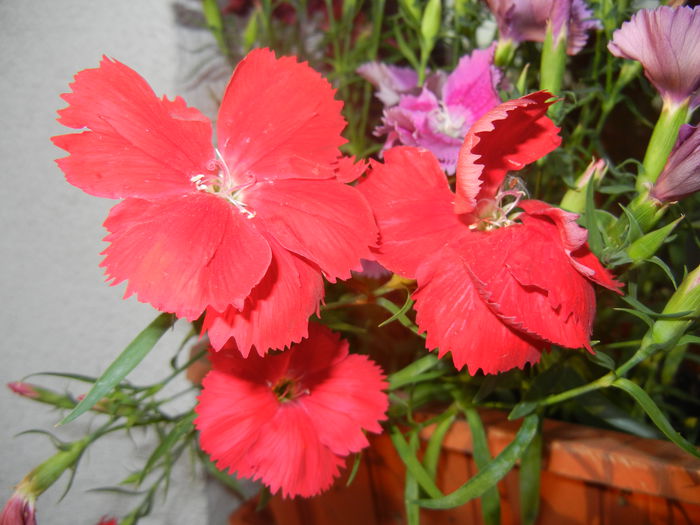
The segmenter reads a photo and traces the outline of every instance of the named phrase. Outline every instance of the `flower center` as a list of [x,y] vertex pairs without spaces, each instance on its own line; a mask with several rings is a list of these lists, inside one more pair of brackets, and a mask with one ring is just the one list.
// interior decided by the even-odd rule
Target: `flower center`
[[450,110],[445,104],[441,102],[440,107],[435,109],[433,115],[433,120],[436,131],[453,138],[462,139],[464,138],[465,132],[464,127],[466,119],[466,115]]
[[225,199],[232,204],[249,219],[255,218],[255,212],[250,210],[247,205],[242,199],[242,194],[243,190],[256,183],[256,177],[251,174],[248,180],[242,184],[235,181],[218,149],[215,148],[217,158],[212,167],[215,171],[202,174],[198,174],[191,177],[190,181],[194,183],[196,190],[214,194]]
[[277,383],[271,387],[273,393],[280,403],[283,403],[295,400],[303,395],[309,394],[309,389],[302,389],[302,388],[298,381],[288,377],[282,377]]
[[508,176],[493,199],[482,199],[477,204],[473,214],[476,219],[468,228],[483,231],[488,231],[514,224],[516,219],[520,212],[514,211],[522,198],[527,196],[527,191],[521,179],[514,176]]

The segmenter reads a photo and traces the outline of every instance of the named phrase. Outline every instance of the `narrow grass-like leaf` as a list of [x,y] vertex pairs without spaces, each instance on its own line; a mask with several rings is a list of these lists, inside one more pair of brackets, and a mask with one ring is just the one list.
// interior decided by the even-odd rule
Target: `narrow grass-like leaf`
[[377,326],[380,328],[398,319],[406,313],[412,306],[414,302],[411,298],[410,294],[407,294],[406,300],[403,306],[399,309],[389,318],[384,321]]
[[139,477],[138,484],[142,483],[145,478],[153,468],[161,457],[165,454],[184,436],[194,430],[193,422],[196,416],[193,412],[185,416],[177,422],[169,433],[164,437],[148,459]]
[[359,453],[354,454],[353,464],[349,474],[345,485],[350,486],[354,480],[359,470],[360,465],[362,461],[362,455]]
[[57,425],[62,425],[70,422],[89,410],[101,399],[110,392],[117,385],[139,364],[155,345],[160,338],[173,324],[175,319],[172,314],[162,313],[138,335],[115,360],[95,383],[83,400],[62,420]]
[[590,361],[608,370],[612,370],[616,367],[614,360],[610,356],[605,353],[601,351],[597,351],[594,355],[588,352],[585,352],[585,357]]
[[423,460],[424,465],[427,471],[434,480],[436,478],[437,467],[443,441],[446,434],[452,425],[457,416],[453,413],[445,413],[445,418],[437,424],[428,442],[425,452]]
[[418,503],[423,507],[437,509],[447,509],[462,505],[473,499],[481,496],[507,474],[521,457],[525,450],[536,434],[538,425],[538,415],[529,415],[524,420],[513,441],[496,457],[467,482],[455,491],[445,496],[437,498],[420,500]]
[[428,494],[431,498],[442,498],[443,494],[436,485],[428,473],[424,468],[409,445],[406,441],[398,428],[394,427],[391,432],[391,439],[398,454],[410,473],[418,483]]
[[409,329],[416,334],[423,338],[427,336],[423,333],[419,333],[419,330],[415,323],[414,323],[403,313],[399,313],[399,308],[392,302],[383,297],[376,298],[376,304],[384,308],[396,316],[396,318],[401,324]]
[[[404,492],[404,501],[407,520],[407,525],[420,525],[420,507],[415,503],[419,497],[419,485],[416,479],[412,474],[410,470],[406,470],[406,474]],[[408,444],[411,453],[414,457],[419,447],[419,438],[417,432],[412,432]]]
[[[479,472],[486,468],[492,460],[484,427],[476,409],[470,408],[465,410],[465,414],[472,434],[473,452],[474,459]],[[481,497],[481,507],[483,519],[485,525],[500,525],[500,498],[495,482],[492,487],[486,490]]]
[[416,377],[434,367],[439,361],[438,357],[434,354],[428,354],[423,357],[413,362],[407,366],[389,376],[389,390],[394,390],[413,382]]
[[95,377],[79,374],[68,373],[58,372],[36,372],[38,373],[33,373],[26,376],[22,379],[25,380],[37,376],[43,376],[58,377],[70,379],[78,381],[90,383],[94,383],[96,379]]
[[640,387],[631,381],[625,378],[618,378],[611,385],[626,392],[633,397],[647,414],[657,427],[662,432],[674,443],[680,448],[694,456],[700,458],[700,451],[677,432],[675,430],[659,408],[648,394]]
[[507,417],[508,420],[516,420],[528,415],[536,409],[538,405],[538,401],[522,401],[515,405]]
[[603,242],[602,235],[599,229],[598,224],[597,217],[595,213],[596,207],[594,200],[594,194],[596,183],[593,176],[587,185],[586,190],[585,211],[583,219],[585,226],[588,231],[588,243],[590,248],[593,253],[599,256],[602,254],[603,247]]
[[540,485],[543,441],[542,432],[542,419],[539,417],[538,427],[534,437],[525,451],[521,459],[519,474],[520,507],[521,521],[522,525],[534,525],[537,519],[539,513],[540,499]]

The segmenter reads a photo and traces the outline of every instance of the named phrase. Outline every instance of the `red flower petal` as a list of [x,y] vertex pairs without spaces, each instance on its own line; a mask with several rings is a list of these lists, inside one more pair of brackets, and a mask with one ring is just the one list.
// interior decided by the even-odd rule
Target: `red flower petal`
[[559,130],[546,115],[547,108],[552,103],[546,101],[552,96],[543,90],[517,99],[505,102],[489,111],[472,126],[466,136],[458,157],[455,209],[456,214],[468,213],[474,210],[478,201],[485,198],[493,198],[506,175],[510,171],[520,170],[533,161],[537,160],[558,147],[561,141],[558,134]]
[[[313,391],[314,395],[303,399],[304,408],[309,415],[321,442],[338,455],[346,455],[352,452],[356,452],[369,445],[364,431],[381,433],[382,429],[379,421],[384,419],[388,404],[387,396],[382,392],[387,386],[381,370],[364,355],[348,355],[345,359],[334,365],[323,381],[318,381]],[[314,383],[314,377],[308,373],[305,381]],[[309,342],[315,337],[310,335]]]
[[255,222],[288,250],[305,257],[319,266],[328,280],[334,282],[336,278],[346,279],[350,277],[350,270],[361,268],[359,258],[370,258],[369,246],[376,244],[377,230],[371,210],[363,196],[354,188],[341,183],[335,179],[325,180],[290,180],[269,181],[244,190],[242,199],[256,213]]
[[544,202],[533,200],[520,201],[519,206],[528,213],[523,218],[523,223],[528,223],[529,219],[527,215],[537,216],[550,219],[559,229],[561,239],[566,252],[570,255],[573,266],[585,277],[617,293],[621,293],[620,288],[624,285],[615,280],[610,273],[602,265],[598,259],[590,250],[586,242],[588,232],[576,223],[578,215],[554,207]]
[[323,77],[304,63],[300,64],[292,57],[275,58],[274,53],[266,48],[252,51],[238,64],[224,95],[217,122],[217,132],[219,148],[234,177],[244,181],[250,173],[259,179],[302,178],[328,178],[336,176],[330,165],[340,154],[338,149],[345,141],[340,134],[346,123],[340,112],[343,102],[334,99],[335,91]]
[[271,258],[271,252],[267,242],[256,229],[253,223],[226,201],[210,194],[196,193],[152,202],[138,199],[127,199],[113,208],[104,225],[111,233],[104,239],[112,244],[102,253],[106,256],[102,263],[114,286],[127,279],[126,297],[135,293],[140,301],[150,303],[156,308],[192,320],[198,318],[207,306],[223,311],[230,304],[241,306],[253,287],[260,281],[267,271]]
[[316,311],[323,296],[323,282],[318,268],[280,246],[274,239],[268,239],[272,254],[272,259],[267,273],[258,285],[254,287],[244,306],[240,311],[231,306],[220,310],[208,307],[202,330],[208,333],[212,346],[218,350],[233,336],[242,355],[247,357],[252,346],[259,354],[263,355],[270,349],[280,349],[307,336],[308,318]]
[[438,356],[443,357],[447,352],[451,352],[455,368],[460,369],[466,365],[473,376],[480,368],[486,375],[506,371],[515,367],[522,368],[525,364],[538,362],[543,349],[548,347],[547,343],[517,331],[504,323],[484,302],[473,283],[471,275],[461,256],[449,245],[419,268],[417,277],[420,288],[413,294],[417,315],[416,319],[421,331],[427,332],[426,345],[429,349],[438,348]]
[[77,74],[71,92],[62,96],[70,105],[59,112],[61,124],[77,129],[90,128],[89,132],[52,137],[53,143],[69,152],[70,156],[57,161],[70,183],[93,195],[112,198],[135,197],[145,198],[183,193],[194,190],[190,178],[211,169],[215,155],[211,143],[212,131],[209,121],[195,109],[187,107],[181,99],[172,101],[158,99],[144,79],[127,66],[104,57],[99,68],[85,70]]
[[460,251],[475,279],[479,292],[492,309],[506,322],[517,329],[566,347],[575,348],[585,347],[590,349],[589,338],[595,312],[595,297],[592,284],[574,268],[562,244],[557,226],[548,220],[533,217],[525,224],[514,225],[489,232],[475,234],[472,246],[461,246]]
[[[244,359],[233,344],[212,356],[213,369],[205,378],[196,411],[198,416],[194,423],[200,431],[200,445],[216,462],[218,468],[237,472],[239,476],[261,479],[274,493],[280,490],[286,496],[312,496],[329,487],[345,460],[335,450],[357,450],[367,444],[361,429],[380,432],[379,419],[384,419],[388,400],[380,390],[386,386],[379,369],[364,356],[348,356],[348,344],[322,326],[311,324],[309,339],[285,352],[261,357],[254,354]],[[288,397],[277,398],[281,384],[287,388]],[[347,435],[339,434],[335,426],[340,424]]]
[[450,191],[446,177],[434,155],[427,150],[410,147],[396,147],[384,152],[385,163],[372,162],[370,175],[361,181],[358,187],[370,203],[380,229],[381,243],[376,256],[379,262],[391,270],[409,278],[415,278],[418,267],[427,256],[440,250],[444,244],[467,232],[465,225],[453,211],[454,194]]
[[273,494],[281,489],[285,497],[295,496],[310,497],[316,495],[330,487],[333,481],[339,474],[339,468],[345,466],[345,460],[334,453],[322,444],[316,432],[311,418],[300,404],[290,403],[280,409],[273,419],[268,422],[264,431],[260,435],[258,441],[249,451],[249,468],[238,469],[239,475],[260,479],[268,486]]

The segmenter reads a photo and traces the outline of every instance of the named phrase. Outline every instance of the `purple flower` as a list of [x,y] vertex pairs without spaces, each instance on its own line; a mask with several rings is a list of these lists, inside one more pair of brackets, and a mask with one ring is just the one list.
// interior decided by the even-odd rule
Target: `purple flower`
[[615,56],[639,61],[643,66],[646,76],[665,99],[674,104],[679,104],[690,98],[691,107],[697,106],[700,102],[700,8],[662,6],[652,10],[641,10],[614,32],[612,41],[608,45],[609,51]]
[[541,42],[545,40],[548,22],[552,24],[553,35],[555,40],[565,35],[567,39],[567,54],[572,55],[577,54],[587,43],[589,31],[602,28],[600,22],[592,17],[592,13],[583,0],[487,0],[487,4],[496,18],[501,39],[517,42],[528,41]]
[[[383,124],[374,131],[376,136],[387,135],[383,150],[398,144],[423,147],[435,154],[444,170],[454,174],[459,150],[467,131],[476,120],[500,102],[496,89],[502,73],[493,65],[494,45],[487,49],[474,51],[471,55],[463,56],[455,70],[449,75],[439,71],[430,74],[422,88],[417,87],[417,75],[410,69],[393,67],[376,63],[364,64],[358,72],[378,88],[377,95],[385,105]],[[409,79],[415,79],[411,87]]]
[[662,202],[670,202],[677,201],[700,190],[700,129],[694,126],[684,125],[680,130],[678,139],[662,172],[649,193],[652,197]]

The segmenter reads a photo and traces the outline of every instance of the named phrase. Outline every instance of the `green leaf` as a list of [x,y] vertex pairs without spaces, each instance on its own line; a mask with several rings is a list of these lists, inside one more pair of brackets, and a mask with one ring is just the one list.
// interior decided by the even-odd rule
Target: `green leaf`
[[391,439],[398,454],[403,462],[406,466],[407,470],[424,490],[433,498],[440,498],[444,496],[435,484],[432,478],[424,468],[409,445],[406,441],[398,428],[394,427],[391,432]]
[[521,523],[524,525],[534,525],[537,519],[539,513],[540,497],[540,486],[543,438],[542,435],[542,419],[539,418],[537,432],[522,456],[519,473],[519,483]]
[[439,359],[436,355],[431,353],[413,362],[404,368],[394,373],[389,376],[389,390],[394,390],[406,385],[414,382],[416,378],[439,363]]
[[[473,447],[473,456],[478,469],[480,472],[487,467],[492,458],[489,450],[486,433],[478,413],[475,409],[471,408],[464,411],[471,430]],[[500,522],[500,497],[495,483],[492,487],[486,490],[481,498],[481,507],[483,518],[485,525],[498,525]]]
[[535,415],[529,415],[524,420],[513,441],[495,458],[491,461],[472,478],[454,492],[442,497],[435,497],[431,495],[432,499],[419,500],[419,504],[423,507],[437,509],[447,509],[462,505],[473,499],[481,496],[507,474],[521,457],[537,432],[539,417]]
[[595,212],[596,209],[594,199],[594,192],[596,184],[592,177],[586,187],[586,194],[585,211],[583,219],[584,224],[588,232],[588,243],[591,250],[596,255],[601,255],[603,250],[603,239],[598,224],[597,216]]
[[406,41],[398,25],[394,25],[394,33],[398,47],[404,57],[409,62],[413,69],[419,70],[420,66],[419,62],[415,54]]
[[360,453],[354,454],[353,464],[349,474],[346,482],[346,486],[350,486],[354,480],[356,476],[360,466],[362,459]]
[[419,333],[419,329],[404,313],[400,313],[401,309],[392,302],[383,297],[379,297],[375,300],[377,305],[382,307],[394,315],[395,315],[397,320],[404,326],[423,338],[427,335]]
[[377,326],[380,328],[398,319],[403,316],[411,308],[414,303],[409,294],[408,294],[403,306],[399,309],[394,312],[392,316],[384,321]]
[[216,40],[220,50],[224,55],[228,55],[229,52],[224,33],[223,19],[218,5],[216,0],[203,0],[202,4],[204,17],[209,28]]
[[610,356],[603,352],[599,350],[594,355],[589,352],[585,352],[585,357],[590,361],[604,368],[609,370],[613,370],[616,366],[614,360]]
[[258,40],[259,30],[259,18],[261,14],[259,10],[255,9],[251,14],[243,32],[243,48],[245,53],[250,51]]
[[59,426],[70,422],[89,410],[118,384],[139,364],[155,345],[160,338],[173,324],[175,319],[172,314],[162,313],[136,337],[99,378],[85,397],[65,418],[58,423]]
[[651,257],[647,261],[656,265],[662,269],[672,283],[674,288],[677,289],[677,284],[674,277],[673,273],[667,264],[663,260],[656,256]]
[[616,404],[601,393],[597,392],[591,392],[580,397],[577,404],[581,409],[596,418],[603,421],[614,428],[641,437],[659,439],[662,435],[653,427],[644,422],[639,421],[630,416],[629,410],[621,407]]
[[[420,507],[415,503],[419,496],[419,486],[416,478],[412,475],[411,471],[407,470],[406,475],[404,491],[404,500],[407,519],[407,525],[420,525]],[[418,433],[414,431],[411,434],[409,440],[409,447],[412,455],[415,455],[419,447],[419,440]]]
[[532,413],[536,409],[538,405],[538,401],[522,401],[515,405],[507,417],[508,420],[516,420],[528,415]]
[[429,440],[424,454],[423,463],[426,469],[433,479],[435,479],[439,457],[442,447],[442,443],[447,432],[450,429],[456,418],[455,413],[446,413],[446,417],[438,423]]
[[683,450],[696,457],[700,458],[700,451],[692,444],[683,438],[679,433],[675,431],[666,417],[648,394],[640,387],[631,381],[625,378],[618,378],[611,385],[626,392],[635,399],[656,426],[662,432],[674,443]]
[[193,422],[196,416],[193,412],[185,416],[176,423],[172,429],[159,444],[148,459],[144,467],[141,472],[138,480],[138,484],[142,483],[145,478],[155,465],[158,460],[164,455],[184,436],[194,431],[194,427]]
[[683,215],[669,224],[663,227],[648,233],[633,242],[627,249],[627,255],[636,262],[643,261],[653,256],[663,244],[676,226],[683,218]]

